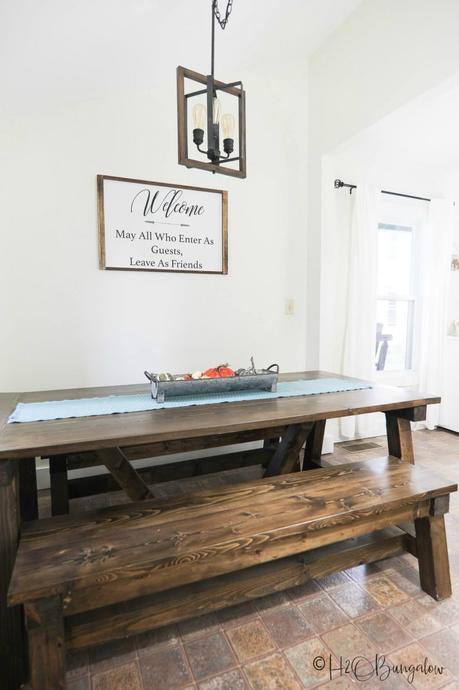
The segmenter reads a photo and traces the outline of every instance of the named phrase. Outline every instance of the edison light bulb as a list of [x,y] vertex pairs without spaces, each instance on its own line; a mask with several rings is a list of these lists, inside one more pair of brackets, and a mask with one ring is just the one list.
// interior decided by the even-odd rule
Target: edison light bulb
[[220,123],[221,111],[221,104],[219,100],[220,99],[214,98],[213,101],[213,122],[214,124],[218,124]]
[[206,117],[206,106],[200,103],[194,105],[192,113],[193,117],[194,129],[199,129],[203,130]]
[[224,139],[233,139],[234,135],[235,123],[235,117],[231,114],[227,113],[222,116],[221,121],[222,130]]

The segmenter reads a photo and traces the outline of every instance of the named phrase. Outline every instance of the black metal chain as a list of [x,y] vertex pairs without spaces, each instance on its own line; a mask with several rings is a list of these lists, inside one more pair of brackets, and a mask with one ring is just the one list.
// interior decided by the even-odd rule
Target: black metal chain
[[223,31],[225,28],[232,10],[233,0],[228,0],[224,19],[222,17],[218,5],[218,0],[213,0],[213,11],[218,22]]

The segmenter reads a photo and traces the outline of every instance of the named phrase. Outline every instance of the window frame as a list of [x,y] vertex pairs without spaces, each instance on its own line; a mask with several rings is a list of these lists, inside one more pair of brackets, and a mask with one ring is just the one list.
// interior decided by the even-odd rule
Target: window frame
[[[427,222],[428,214],[427,202],[386,195],[382,195],[381,204],[377,227],[377,233],[380,225],[411,228],[412,235],[411,280],[410,289],[414,304],[412,311],[413,326],[412,331],[412,341],[411,368],[390,371],[386,370],[380,371],[375,370],[375,379],[382,384],[402,386],[413,386],[418,384],[419,368],[419,351],[418,336],[420,332],[421,306],[420,276],[421,254],[421,236]],[[378,291],[377,298],[381,297]],[[384,300],[387,296],[381,296]]]

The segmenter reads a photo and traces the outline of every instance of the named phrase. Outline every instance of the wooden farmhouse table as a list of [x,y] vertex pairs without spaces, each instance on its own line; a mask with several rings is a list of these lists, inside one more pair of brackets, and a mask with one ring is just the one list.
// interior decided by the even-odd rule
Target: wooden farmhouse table
[[[440,403],[440,398],[406,389],[377,386],[354,391],[141,412],[8,425],[7,420],[17,403],[147,392],[148,385],[123,386],[5,394],[0,394],[0,670],[2,690],[17,690],[25,674],[22,613],[19,607],[7,608],[7,591],[15,558],[22,521],[38,518],[35,462],[37,457],[50,458],[53,515],[67,511],[69,498],[112,489],[114,485],[121,486],[133,501],[152,496],[148,483],[263,462],[266,476],[299,470],[298,458],[301,448],[306,443],[303,469],[319,464],[326,420],[365,413],[381,412],[385,414],[389,454],[413,464],[414,460],[410,422],[425,419],[426,405]],[[165,464],[139,472],[131,464],[131,460],[247,442],[264,439],[264,448],[201,459]],[[106,465],[110,473],[86,479],[67,480],[67,469]],[[279,380],[330,378],[349,378],[325,372],[313,371],[284,374]]]

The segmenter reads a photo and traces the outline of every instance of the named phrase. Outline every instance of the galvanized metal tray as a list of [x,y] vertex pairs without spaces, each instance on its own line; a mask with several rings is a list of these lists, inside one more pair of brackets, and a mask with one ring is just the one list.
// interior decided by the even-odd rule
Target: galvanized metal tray
[[186,380],[159,380],[156,374],[145,371],[145,375],[151,383],[151,395],[157,402],[161,403],[168,399],[183,396],[192,396],[215,393],[223,393],[246,390],[259,390],[276,391],[277,387],[279,367],[276,363],[266,369],[260,370],[255,370],[255,373],[236,375],[237,376]]

